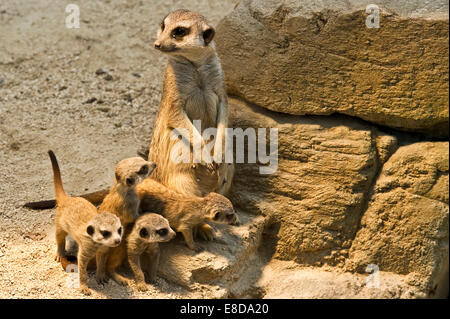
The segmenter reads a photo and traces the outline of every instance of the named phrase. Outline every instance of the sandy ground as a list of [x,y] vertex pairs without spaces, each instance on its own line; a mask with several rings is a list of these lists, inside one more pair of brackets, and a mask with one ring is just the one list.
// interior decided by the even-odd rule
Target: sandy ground
[[[54,259],[55,245],[53,235],[54,210],[32,211],[21,208],[23,203],[53,197],[51,168],[46,150],[52,149],[59,159],[66,191],[72,195],[104,188],[112,184],[114,166],[121,159],[136,155],[137,151],[148,144],[161,93],[162,77],[166,58],[152,48],[159,22],[171,10],[181,8],[195,10],[207,16],[213,25],[234,8],[236,0],[218,1],[199,0],[179,1],[98,0],[59,1],[44,0],[1,0],[0,5],[0,162],[0,274],[0,298],[83,298],[77,290],[67,287],[66,281],[68,276]],[[209,297],[206,291],[188,292],[160,278],[148,293],[135,293],[133,289],[121,287],[112,282],[100,288],[92,277],[89,284],[94,290],[93,298],[122,297],[156,298]],[[67,29],[65,25],[65,6],[73,2],[80,6],[81,29]],[[106,70],[106,74],[96,75],[98,69]]]

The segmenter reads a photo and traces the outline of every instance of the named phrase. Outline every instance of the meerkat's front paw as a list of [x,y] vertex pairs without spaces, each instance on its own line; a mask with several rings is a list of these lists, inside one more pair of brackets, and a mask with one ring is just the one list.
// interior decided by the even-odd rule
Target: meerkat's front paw
[[115,282],[116,281],[119,284],[123,286],[128,286],[130,285],[130,281],[124,277],[120,275],[116,274],[115,274],[113,278]]
[[148,288],[146,284],[142,282],[138,283],[137,282],[136,286],[138,290],[139,291],[144,292],[148,290]]
[[128,280],[124,279],[120,280],[119,279],[118,283],[123,286],[129,286],[130,284],[130,282]]
[[107,283],[109,278],[108,277],[105,273],[97,273],[96,276],[96,280],[98,284],[103,284]]
[[62,259],[65,258],[65,255],[61,253],[57,252],[55,256],[55,261],[57,262],[61,262]]
[[81,286],[80,288],[80,292],[85,295],[88,296],[90,296],[92,293],[90,289],[86,286]]
[[197,232],[199,236],[203,239],[207,241],[211,241],[214,240],[215,236],[215,234],[214,230],[210,225],[206,224],[201,224],[203,225],[198,226]]

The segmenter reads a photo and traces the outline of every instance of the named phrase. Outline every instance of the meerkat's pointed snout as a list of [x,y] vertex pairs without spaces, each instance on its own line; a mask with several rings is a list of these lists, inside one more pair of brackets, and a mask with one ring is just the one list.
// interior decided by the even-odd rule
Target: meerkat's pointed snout
[[161,47],[161,43],[158,41],[157,40],[154,44],[154,48],[156,49],[160,49]]

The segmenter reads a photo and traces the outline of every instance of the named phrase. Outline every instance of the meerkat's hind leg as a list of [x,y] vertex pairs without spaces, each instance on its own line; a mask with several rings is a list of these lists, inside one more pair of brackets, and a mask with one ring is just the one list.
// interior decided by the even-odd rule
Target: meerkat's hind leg
[[63,259],[66,255],[65,248],[65,239],[67,235],[67,233],[63,230],[57,227],[55,235],[56,238],[57,250],[55,258],[55,261],[60,262],[61,260],[62,257]]
[[194,242],[193,237],[192,229],[186,228],[184,228],[179,230],[182,234],[186,243],[186,244],[190,249],[195,251],[198,252],[202,251],[203,249]]

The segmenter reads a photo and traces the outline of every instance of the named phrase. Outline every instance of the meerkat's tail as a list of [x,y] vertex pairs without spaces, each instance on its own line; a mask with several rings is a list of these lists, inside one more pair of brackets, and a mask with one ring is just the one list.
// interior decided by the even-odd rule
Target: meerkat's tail
[[[85,194],[78,196],[84,198],[90,202],[95,205],[100,205],[103,200],[109,192],[109,189],[104,189],[98,191],[86,194]],[[41,201],[24,203],[23,207],[28,208],[34,210],[40,210],[51,209],[56,207],[56,201],[54,200],[45,200]]]
[[86,194],[80,195],[80,197],[84,198],[90,202],[95,205],[97,205],[101,204],[103,200],[108,194],[110,190],[111,189],[108,188],[101,190]]
[[53,151],[49,150],[48,153],[51,161],[54,179],[55,196],[56,200],[57,203],[66,197],[67,197],[67,195],[64,190],[62,183],[62,181],[59,166],[56,157]]

